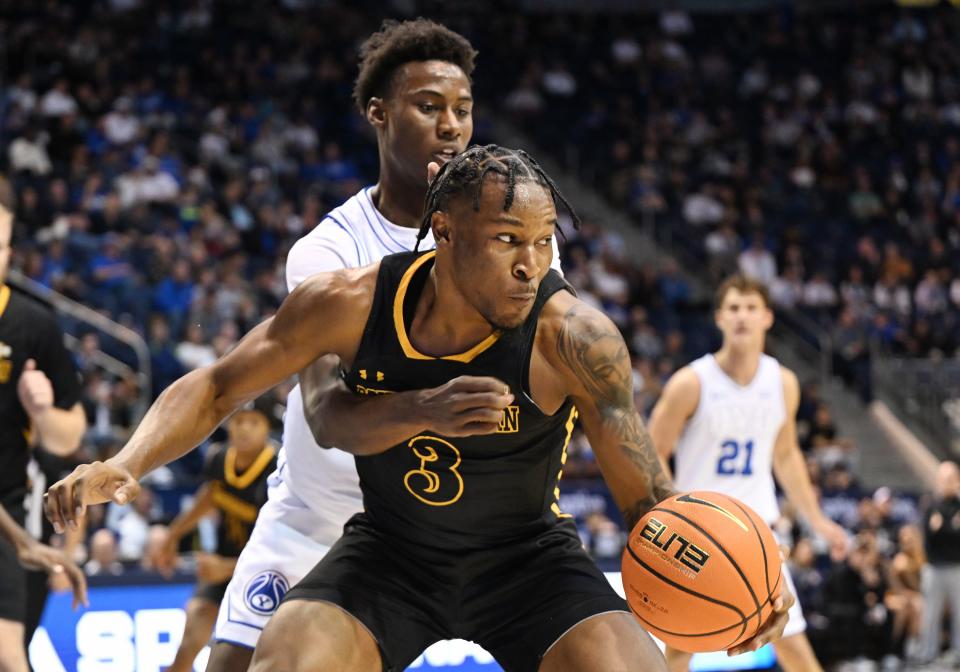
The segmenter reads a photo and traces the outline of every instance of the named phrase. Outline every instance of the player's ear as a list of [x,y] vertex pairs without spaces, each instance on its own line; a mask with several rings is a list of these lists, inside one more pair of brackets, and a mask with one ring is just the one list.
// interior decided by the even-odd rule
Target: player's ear
[[438,248],[442,246],[450,244],[450,221],[446,214],[440,211],[432,213],[431,220],[431,226],[436,244]]
[[386,107],[385,102],[382,98],[372,97],[368,102],[366,108],[366,117],[368,122],[376,129],[382,129],[386,123]]
[[769,307],[766,308],[765,326],[765,330],[771,329],[775,321],[775,316],[773,310]]

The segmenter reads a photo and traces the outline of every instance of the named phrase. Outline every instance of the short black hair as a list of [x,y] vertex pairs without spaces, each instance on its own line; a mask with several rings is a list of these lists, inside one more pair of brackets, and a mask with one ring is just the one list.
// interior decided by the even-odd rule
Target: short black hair
[[368,102],[373,97],[383,97],[387,94],[396,70],[408,62],[435,60],[447,61],[456,65],[466,74],[469,81],[474,68],[477,52],[466,38],[441,24],[421,17],[414,20],[399,22],[392,20],[385,20],[378,31],[366,39],[360,47],[360,61],[359,72],[354,85],[353,98],[361,113],[365,113]]
[[506,182],[503,210],[508,212],[513,203],[517,181],[532,181],[544,187],[550,192],[555,204],[560,202],[570,215],[575,229],[579,229],[580,218],[552,180],[533,157],[523,150],[509,149],[493,144],[483,146],[474,145],[452,159],[443,166],[428,188],[423,216],[417,238],[416,250],[431,227],[433,213],[446,210],[452,197],[471,197],[474,210],[479,211],[483,182],[487,175],[492,173],[502,177]]

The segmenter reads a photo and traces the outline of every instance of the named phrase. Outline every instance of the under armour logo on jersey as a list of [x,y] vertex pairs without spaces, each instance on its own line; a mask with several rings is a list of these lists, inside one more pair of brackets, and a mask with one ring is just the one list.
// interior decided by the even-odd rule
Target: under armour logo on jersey
[[[384,380],[384,374],[379,371],[375,371],[375,379],[379,382]],[[360,378],[366,381],[368,377],[366,369],[360,369],[359,372]]]
[[259,573],[249,580],[244,590],[244,599],[247,606],[255,613],[267,616],[272,614],[277,609],[282,598],[289,589],[289,584],[286,578],[277,572],[270,570]]

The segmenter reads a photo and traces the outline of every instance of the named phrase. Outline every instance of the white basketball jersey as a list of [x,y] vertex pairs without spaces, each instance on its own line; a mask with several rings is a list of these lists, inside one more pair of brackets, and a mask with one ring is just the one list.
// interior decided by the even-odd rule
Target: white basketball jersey
[[[321,448],[315,441],[304,414],[299,384],[291,392],[288,398],[284,422],[282,447],[278,457],[278,474],[292,493],[313,512],[309,536],[329,546],[341,536],[344,523],[363,508],[358,476],[352,455],[341,450]],[[390,254],[412,250],[416,241],[417,229],[398,226],[384,219],[373,205],[369,192],[371,188],[366,188],[326,215],[316,227],[293,246],[287,260],[287,279],[290,292],[307,277],[317,273],[369,265]],[[421,249],[432,249],[434,244],[431,232],[421,244]]]
[[[321,448],[315,441],[304,414],[299,384],[289,395],[284,419],[283,444],[278,457],[278,474],[292,494],[303,502],[315,516],[309,522],[311,530],[299,530],[319,542],[329,546],[341,536],[343,526],[349,517],[363,509],[361,493],[353,456],[341,450]],[[317,273],[369,265],[390,254],[413,250],[418,230],[396,225],[386,220],[374,206],[370,194],[372,186],[362,190],[331,212],[310,232],[295,244],[288,255],[286,271],[288,290],[292,291],[300,282]],[[428,251],[436,246],[429,230],[419,249]],[[554,239],[554,268],[560,270],[559,253]]]
[[753,380],[746,386],[739,385],[723,372],[711,353],[690,364],[700,383],[699,403],[678,442],[675,453],[675,486],[679,491],[712,490],[738,498],[752,507],[768,524],[776,521],[779,514],[772,471],[773,455],[776,439],[786,419],[786,414],[781,367],[776,359],[763,354]]

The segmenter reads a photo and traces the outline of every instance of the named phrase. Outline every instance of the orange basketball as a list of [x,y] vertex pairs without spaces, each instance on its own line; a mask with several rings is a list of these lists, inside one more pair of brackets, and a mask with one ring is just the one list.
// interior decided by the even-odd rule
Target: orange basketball
[[715,492],[696,491],[667,498],[641,519],[631,533],[622,558],[622,577],[627,600],[635,616],[650,633],[676,649],[688,652],[720,651],[728,649],[752,637],[771,614],[781,583],[781,561],[778,547],[769,527],[753,510],[738,500]]

